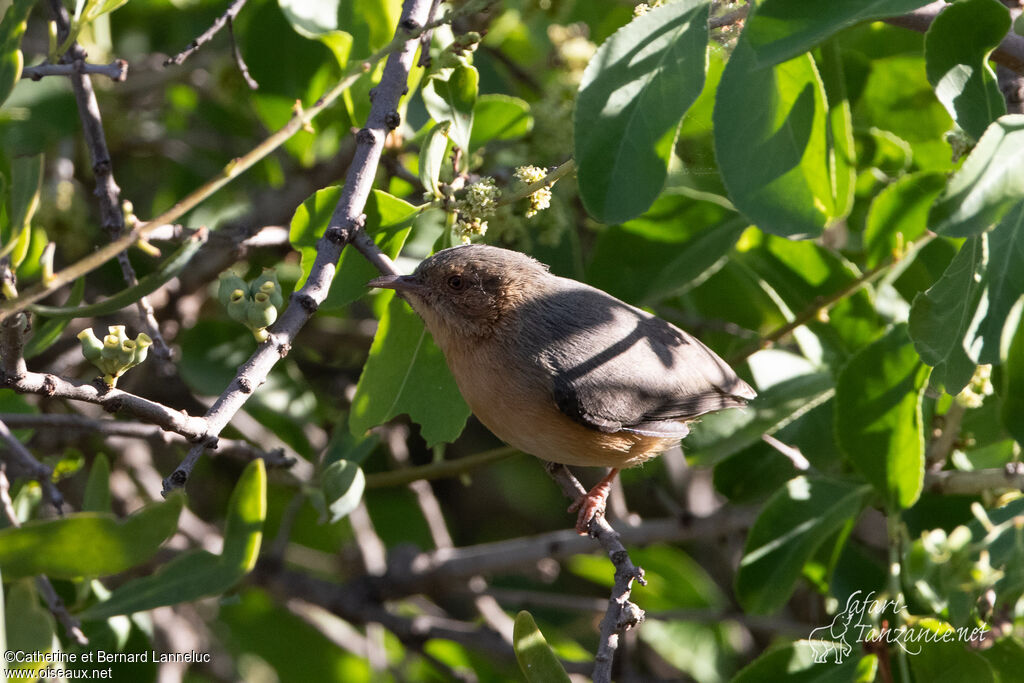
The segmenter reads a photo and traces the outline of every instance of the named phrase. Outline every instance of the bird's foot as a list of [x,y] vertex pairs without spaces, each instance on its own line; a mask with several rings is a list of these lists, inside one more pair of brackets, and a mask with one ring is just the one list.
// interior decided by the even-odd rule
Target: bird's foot
[[576,530],[580,535],[589,535],[590,524],[596,517],[604,515],[612,481],[618,472],[618,469],[613,469],[609,474],[599,482],[585,495],[576,500],[568,509],[569,513],[578,511]]

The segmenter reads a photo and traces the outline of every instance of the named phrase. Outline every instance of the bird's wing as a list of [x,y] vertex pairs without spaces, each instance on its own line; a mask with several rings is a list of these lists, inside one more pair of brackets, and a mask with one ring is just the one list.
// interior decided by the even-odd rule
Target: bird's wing
[[521,348],[531,348],[539,372],[551,379],[552,397],[561,411],[578,422],[604,432],[630,431],[646,435],[680,438],[688,432],[683,422],[713,411],[743,405],[756,394],[717,355],[692,336],[674,326],[622,302],[601,291],[575,282],[552,296],[533,302],[529,312],[530,328],[523,327],[518,333]]

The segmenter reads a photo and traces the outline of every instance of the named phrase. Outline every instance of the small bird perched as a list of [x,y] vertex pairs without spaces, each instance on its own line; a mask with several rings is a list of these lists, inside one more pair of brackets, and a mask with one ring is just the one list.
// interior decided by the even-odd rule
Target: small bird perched
[[638,465],[668,449],[688,434],[687,422],[707,413],[744,405],[757,394],[721,358],[695,338],[675,326],[588,285],[550,274],[546,266],[522,253],[485,245],[467,245],[444,249],[421,263],[411,275],[378,277],[367,285],[399,291],[423,320],[443,352],[463,397],[481,422],[507,444],[545,460],[567,465],[611,467],[610,473],[569,510],[579,510],[576,530],[585,535],[594,516],[603,513],[610,485],[620,468]]

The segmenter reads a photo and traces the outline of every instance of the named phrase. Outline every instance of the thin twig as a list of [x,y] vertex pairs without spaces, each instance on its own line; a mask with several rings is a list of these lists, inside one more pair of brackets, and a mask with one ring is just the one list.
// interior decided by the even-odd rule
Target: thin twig
[[574,159],[569,159],[551,171],[543,178],[527,185],[511,193],[501,196],[498,201],[498,205],[510,204],[525,198],[542,189],[553,186],[558,180],[574,172],[576,168]]
[[38,461],[12,433],[5,423],[0,422],[0,439],[7,447],[8,457],[5,459],[39,483],[42,488],[45,499],[54,507],[59,514],[63,514],[64,498],[53,482],[52,476],[53,472],[52,468]]
[[[407,87],[407,81],[429,6],[428,0],[406,0],[394,41],[402,46],[388,58],[380,83],[376,86],[366,126],[356,135],[357,147],[338,204],[317,248],[317,255],[309,276],[301,289],[293,293],[288,306],[273,326],[269,337],[240,368],[235,378],[207,412],[206,421],[210,435],[219,434],[256,388],[261,385],[275,364],[288,353],[296,336],[327,296],[342,249],[361,234],[365,217],[362,212],[370,193],[387,133],[398,125],[398,104]],[[183,487],[205,447],[200,445],[192,448],[176,469],[164,481],[164,493]],[[367,237],[375,249],[373,240]]]
[[708,29],[714,29],[721,28],[735,24],[745,19],[749,12],[749,4],[717,17],[711,17],[708,21]]
[[248,86],[251,90],[255,90],[259,89],[259,85],[251,75],[242,55],[234,34],[233,23],[233,19],[229,17],[227,24],[228,28],[228,32],[232,48],[233,56],[237,66]]
[[26,79],[39,80],[46,76],[68,76],[74,74],[92,74],[105,76],[116,82],[122,82],[126,80],[128,71],[128,62],[123,59],[117,59],[106,65],[89,63],[79,60],[71,63],[53,64],[45,63],[34,66],[25,67],[22,71],[21,78]]
[[[643,622],[644,612],[634,603],[629,600],[634,579],[642,585],[646,585],[643,569],[633,564],[618,532],[613,529],[602,514],[590,520],[589,534],[598,540],[607,553],[615,569],[613,586],[607,609],[600,625],[600,639],[592,679],[594,683],[611,683],[613,657],[618,646],[619,636],[631,628],[635,628]],[[564,465],[549,462],[545,468],[548,473],[562,488],[567,497],[575,502],[586,495],[586,490]]]
[[[80,622],[70,615],[48,578],[42,574],[36,577],[37,586],[47,603],[50,610],[63,626],[69,638],[74,642],[82,646],[88,645],[89,641],[81,629]],[[9,524],[16,528],[21,526],[14,509],[12,500],[10,496],[10,485],[6,473],[5,465],[0,462],[0,505]]]
[[507,458],[519,452],[515,449],[505,446],[460,458],[451,460],[444,460],[424,465],[366,475],[366,488],[380,488],[406,485],[416,481],[422,481],[459,476],[485,465]]
[[224,13],[218,17],[208,29],[194,40],[183,50],[178,54],[165,60],[164,66],[177,65],[181,64],[193,53],[204,44],[208,42],[227,24],[235,18],[245,4],[246,0],[234,0]]
[[[99,108],[90,76],[86,73],[75,70],[69,76],[75,97],[96,183],[94,192],[99,202],[101,225],[115,243],[125,232],[126,226],[120,199],[120,188],[114,178],[112,162],[106,140]],[[142,324],[153,341],[153,352],[155,357],[165,362],[170,360],[170,350],[162,336],[151,305],[147,297],[140,297],[136,304]],[[50,0],[48,4],[51,15],[57,26],[59,39],[63,42],[70,33],[70,21],[66,10],[60,0]],[[117,256],[125,282],[130,288],[139,282],[126,250],[120,250]],[[62,63],[76,64],[85,60],[85,50],[75,41],[62,58]]]

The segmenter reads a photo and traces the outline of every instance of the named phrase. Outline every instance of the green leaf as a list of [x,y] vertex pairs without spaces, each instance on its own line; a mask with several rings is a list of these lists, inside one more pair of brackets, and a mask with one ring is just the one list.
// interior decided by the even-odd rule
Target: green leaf
[[1008,9],[997,0],[961,0],[945,7],[931,24],[925,36],[925,56],[928,79],[935,89],[937,97],[962,130],[975,139],[980,138],[990,124],[1006,112],[1006,106],[994,73],[988,62],[989,54],[1005,37],[1010,27],[1010,15]]
[[[302,277],[296,286],[297,290],[305,282],[316,258],[316,247],[329,223],[342,192],[342,186],[332,186],[318,191],[305,200],[297,210],[291,222],[289,237],[292,245],[301,255]],[[373,190],[364,208],[366,223],[364,228],[383,252],[393,259],[397,257],[408,235],[418,211],[411,204],[379,190]],[[355,249],[344,249],[330,291],[320,311],[333,311],[341,309],[369,292],[365,284],[380,273]]]
[[[846,650],[844,642],[814,641],[801,640],[796,642],[773,648],[762,654],[732,679],[731,683],[762,683],[766,681],[784,681],[788,683],[849,683],[863,679],[856,677],[861,661],[859,649],[852,649],[856,656],[851,656],[838,663],[833,659],[835,652]],[[823,662],[817,659],[823,653],[826,658]]]
[[1008,312],[1024,292],[1024,272],[1020,267],[1024,253],[1024,201],[1004,217],[998,226],[991,231],[968,239],[940,278],[931,288],[915,297],[909,319],[911,337],[922,359],[928,364],[942,369],[940,376],[948,393],[956,394],[967,384],[977,364],[999,363],[1000,357],[1000,340]]
[[838,40],[834,39],[823,44],[821,51],[820,67],[828,109],[827,139],[829,150],[829,163],[831,176],[834,180],[833,194],[835,201],[832,219],[838,220],[848,215],[853,207],[856,178],[856,155],[854,142],[852,117],[849,100],[847,94],[843,64]]
[[31,0],[14,0],[7,8],[0,23],[0,106],[6,100],[20,78],[24,62],[23,54],[20,49],[21,40],[27,26],[27,19],[35,3]]
[[353,41],[352,35],[339,29],[338,0],[277,0],[281,10],[296,33],[311,40],[319,40],[331,50],[341,68],[346,66],[352,49]]
[[525,100],[504,94],[487,94],[479,96],[474,106],[473,125],[469,146],[474,150],[493,141],[505,141],[519,139],[533,130],[534,120],[530,112],[530,106]]
[[880,192],[873,201],[869,210],[863,237],[867,259],[867,267],[873,267],[888,262],[893,258],[894,251],[901,245],[908,245],[922,235],[926,229],[929,208],[946,184],[946,175],[938,172],[922,172],[903,176]]
[[441,169],[449,148],[449,131],[451,127],[451,123],[447,121],[436,125],[431,129],[421,147],[419,161],[419,179],[425,190],[434,197],[441,197],[440,184],[439,180]]
[[90,512],[108,513],[111,509],[110,474],[110,463],[108,457],[101,452],[93,459],[93,465],[90,470],[83,496],[82,512]]
[[[930,618],[922,620],[914,626],[915,636],[921,639],[915,641],[919,644],[912,650],[915,654],[908,658],[916,681],[971,681],[971,683],[996,683],[1000,680],[995,675],[992,665],[960,639],[951,625]],[[945,639],[952,636],[952,640]]]
[[801,477],[793,478],[767,502],[750,530],[735,581],[736,597],[746,612],[762,614],[772,612],[782,607],[792,594],[805,563],[813,557],[819,546],[845,526],[853,524],[871,490],[866,486],[830,479]]
[[357,463],[346,460],[339,460],[327,466],[321,475],[321,487],[326,507],[329,515],[326,521],[333,524],[347,516],[361,501],[365,487],[365,475]]
[[115,574],[140,564],[150,558],[177,529],[177,520],[184,503],[183,494],[176,494],[165,501],[150,504],[123,520],[109,513],[78,512],[58,519],[30,521],[19,528],[0,529],[0,567],[8,578],[45,574],[55,578],[72,578]]
[[43,177],[44,155],[39,155],[32,157],[17,157],[11,163],[12,180],[6,206],[8,222],[2,228],[3,245],[0,249],[0,257],[10,255],[11,264],[15,269],[23,261],[29,245],[31,220],[38,206]]
[[684,194],[665,192],[644,215],[618,226],[610,226],[599,233],[592,258],[587,270],[587,281],[599,288],[636,305],[648,305],[688,291],[724,263],[729,252],[747,226],[746,221],[719,205],[708,201],[697,201]]
[[450,137],[454,144],[467,153],[471,150],[470,141],[474,118],[474,107],[477,101],[479,77],[477,70],[472,66],[462,64],[450,69],[442,69],[440,73],[431,76],[422,90],[423,100],[428,112],[436,122],[451,122]]
[[830,36],[849,26],[864,21],[900,15],[927,4],[930,0],[830,0],[826,12],[819,4],[802,0],[763,0],[752,17],[748,18],[745,30],[759,64],[766,66],[780,63],[807,51]]
[[207,596],[220,594],[231,588],[254,567],[262,540],[262,528],[266,515],[266,472],[262,459],[256,459],[247,466],[240,477],[229,500],[222,555],[215,555],[204,550],[196,550],[179,555],[151,575],[129,581],[115,590],[107,600],[92,605],[77,616],[83,620],[97,620],[191,601]]
[[841,449],[852,464],[877,490],[894,510],[911,506],[919,496],[923,485],[924,465],[924,444],[921,404],[928,368],[922,363],[908,337],[906,325],[900,324],[859,352],[842,368],[837,379],[835,407],[836,436]]
[[929,226],[933,231],[950,236],[971,236],[988,230],[1002,218],[1024,195],[1024,115],[1005,115],[989,126],[962,166],[951,178],[946,189],[932,207],[929,216]]
[[744,31],[726,65],[717,94],[714,112],[715,149],[723,181],[735,206],[753,223],[766,232],[793,238],[818,236],[835,213],[827,137],[825,91],[811,56],[804,55],[773,67],[759,66]]
[[106,315],[117,312],[156,290],[183,271],[191,259],[207,240],[206,231],[200,231],[191,236],[177,251],[160,264],[157,269],[140,279],[136,285],[127,288],[104,300],[83,306],[69,306],[57,307],[34,304],[27,308],[37,314],[55,318],[66,318],[70,319]]
[[522,672],[528,683],[569,683],[570,679],[529,612],[522,611],[516,616],[513,633],[513,647]]
[[470,411],[461,396],[441,352],[419,319],[404,301],[387,292],[390,298],[381,318],[368,358],[358,382],[349,419],[350,430],[358,437],[369,429],[405,412],[421,426],[423,437],[429,446],[445,441],[452,442],[462,431]]
[[702,465],[714,464],[760,441],[764,434],[773,434],[829,398],[833,395],[833,380],[829,371],[801,376],[781,382],[763,391],[743,410],[725,411],[705,416],[687,439],[685,444],[688,458]]
[[707,65],[707,23],[709,4],[702,0],[683,0],[657,7],[629,23],[606,40],[588,66],[581,81],[574,114],[574,140],[580,196],[587,211],[602,223],[618,223],[639,216],[651,206],[665,184],[669,159],[681,119],[702,91]]
[[[7,625],[7,642],[4,652],[51,652],[56,638],[56,624],[53,615],[41,604],[34,580],[27,578],[7,583],[6,605],[4,612]],[[10,668],[32,668],[32,664],[15,664]],[[9,580],[5,574],[4,579]]]
[[1020,298],[1007,317],[1006,326],[1003,334],[1001,358],[1003,368],[1002,383],[1001,419],[1007,430],[1019,444],[1024,444],[1024,298]]
[[[33,334],[26,344],[24,354],[25,359],[30,359],[43,353],[56,342],[73,318],[69,317],[55,317],[37,326],[33,325]],[[79,306],[84,296],[85,286],[85,278],[80,278],[75,280],[68,298],[64,306],[74,308]]]
[[129,0],[88,0],[82,13],[82,23],[86,24],[90,23],[102,15],[109,13],[123,6]]

